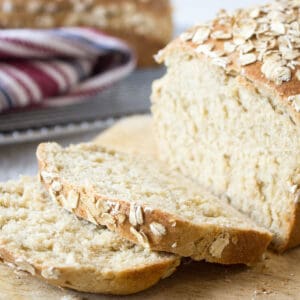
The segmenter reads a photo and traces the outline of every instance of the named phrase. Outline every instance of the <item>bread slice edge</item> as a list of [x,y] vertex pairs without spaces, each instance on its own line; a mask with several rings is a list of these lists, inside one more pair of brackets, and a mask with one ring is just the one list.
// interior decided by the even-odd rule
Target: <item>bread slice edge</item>
[[[122,295],[126,295],[136,293],[144,290],[156,284],[159,280],[167,277],[174,273],[177,267],[180,263],[180,257],[171,255],[158,261],[141,264],[134,268],[128,267],[121,270],[108,271],[104,271],[96,266],[65,265],[65,266],[54,265],[50,263],[40,264],[30,261],[30,258],[20,257],[15,253],[7,249],[4,244],[0,244],[0,261],[17,271],[25,272],[51,285],[67,288],[83,292]],[[22,177],[29,180],[38,180],[31,177]]]
[[[37,155],[39,167],[40,179],[57,203],[67,209],[74,212],[75,214],[96,224],[106,225],[110,230],[117,232],[121,236],[135,243],[141,244],[153,250],[169,252],[177,254],[181,256],[190,257],[196,260],[203,260],[210,262],[224,264],[252,264],[258,262],[267,248],[272,238],[270,233],[262,229],[261,231],[251,228],[247,229],[233,228],[229,228],[210,224],[196,225],[164,211],[142,207],[144,218],[143,223],[136,227],[130,223],[130,212],[134,206],[128,202],[121,199],[112,199],[98,194],[93,189],[88,190],[72,185],[60,178],[58,174],[51,174],[46,158],[47,156],[45,148],[48,144],[40,144],[37,151]],[[59,183],[61,190],[55,192],[52,187],[54,181]],[[46,173],[52,176],[51,180],[46,180],[42,173]],[[70,203],[70,198],[76,198],[76,203]],[[118,214],[114,215],[114,207],[118,207]]]

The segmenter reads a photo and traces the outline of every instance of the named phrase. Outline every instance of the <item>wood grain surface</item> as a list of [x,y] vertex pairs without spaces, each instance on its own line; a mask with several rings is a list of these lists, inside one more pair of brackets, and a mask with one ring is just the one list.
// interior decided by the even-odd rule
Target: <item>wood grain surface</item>
[[234,299],[270,299],[275,300],[296,299],[300,299],[300,249],[296,249],[282,256],[278,256],[271,253],[267,253],[265,259],[261,263],[254,267],[250,268],[243,266],[222,266],[205,263],[189,262],[184,262],[175,274],[161,282],[152,288],[146,291],[135,295],[124,297],[116,297],[112,296],[84,294],[75,292],[68,290],[52,287],[43,282],[24,273],[14,273],[12,269],[4,265],[0,265],[0,300],[40,300],[44,299],[55,300],[66,300],[62,297],[68,295],[75,297],[73,299],[88,299],[92,300],[101,299],[146,299],[170,299],[174,300],[199,299],[220,299],[225,300]]
[[[58,300],[87,299],[91,300],[102,299],[169,299],[173,300],[200,299],[219,299],[224,300],[235,299],[270,299],[275,300],[300,299],[300,247],[282,255],[278,255],[268,252],[262,262],[253,267],[237,266],[223,266],[199,262],[184,260],[178,271],[169,278],[163,280],[151,289],[135,295],[124,297],[100,295],[94,295],[79,293],[69,290],[52,287],[41,281],[21,272],[16,273],[6,265],[0,264],[0,300]],[[137,153],[139,147],[143,141],[140,137],[144,136],[147,144],[143,145],[143,152],[153,154],[156,148],[146,149],[152,147],[150,142],[152,131],[149,117],[138,117],[139,126],[135,125],[137,121],[136,117],[121,121],[121,131],[119,123],[96,139],[97,143],[109,145],[124,151]],[[139,136],[139,143],[136,143],[135,136]]]

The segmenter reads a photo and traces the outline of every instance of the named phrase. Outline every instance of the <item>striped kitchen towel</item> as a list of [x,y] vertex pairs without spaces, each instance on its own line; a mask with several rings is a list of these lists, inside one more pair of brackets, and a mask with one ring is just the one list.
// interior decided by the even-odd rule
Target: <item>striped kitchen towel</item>
[[61,106],[87,100],[101,92],[106,87],[128,75],[135,68],[135,57],[131,49],[121,41],[92,28],[60,28],[58,29],[44,30],[18,29],[0,30],[0,112],[27,107],[40,106]]

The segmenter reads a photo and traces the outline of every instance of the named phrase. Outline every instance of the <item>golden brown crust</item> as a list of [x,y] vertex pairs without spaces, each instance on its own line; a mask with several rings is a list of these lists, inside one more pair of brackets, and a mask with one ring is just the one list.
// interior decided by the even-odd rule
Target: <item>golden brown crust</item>
[[[168,0],[161,1],[119,0],[110,1],[106,0],[94,0],[86,2],[69,0],[65,1],[58,0],[52,1],[46,1],[38,0],[32,1],[8,0],[0,0],[0,27],[7,28],[49,28],[65,26],[92,26],[98,28],[125,40],[136,50],[139,58],[139,66],[148,67],[156,64],[153,58],[154,54],[168,43],[172,36],[173,27],[171,6]],[[161,30],[154,30],[157,28]]]
[[[126,242],[111,234],[107,229],[91,227],[86,223],[71,216],[66,212],[53,206],[46,192],[37,181],[36,177],[23,177],[20,181],[3,183],[0,188],[1,192],[1,219],[0,258],[0,262],[4,262],[18,271],[24,271],[53,285],[85,292],[123,295],[135,293],[150,287],[160,280],[172,274],[180,263],[180,257],[161,253],[151,253]],[[77,230],[82,230],[82,234],[86,234],[90,230],[100,231],[98,240],[89,244],[89,237],[85,236],[78,240]],[[62,218],[64,224],[69,224],[57,230],[56,226],[58,221],[57,214]],[[45,239],[50,236],[54,237],[49,248],[43,246]],[[120,258],[125,252],[132,256],[136,261],[127,263],[128,257]],[[34,235],[34,233],[40,225],[44,229]],[[21,231],[24,226],[29,226],[26,232]],[[21,230],[20,237],[12,235]],[[9,228],[16,227],[7,231],[3,228],[7,225]],[[98,261],[98,256],[104,258]],[[81,251],[82,255],[76,256]],[[52,232],[47,236],[46,232]],[[69,247],[68,243],[74,243]],[[96,260],[92,259],[96,254]],[[72,260],[68,259],[71,254]],[[119,265],[123,260],[124,264]],[[109,237],[106,241],[107,233]],[[46,256],[44,251],[48,251]]]
[[[42,276],[42,272],[45,268],[32,265],[35,271],[33,275],[46,282],[52,285],[76,290],[84,292],[120,295],[126,295],[136,293],[151,287],[161,279],[167,277],[173,273],[179,264],[180,260],[176,257],[172,258],[170,257],[159,263],[146,265],[139,268],[125,270],[117,273],[116,272],[104,273],[99,270],[100,269],[89,267],[56,267],[55,269],[59,271],[59,277],[55,279],[46,278]],[[0,256],[3,261],[16,269],[26,271],[21,267],[19,267],[18,259],[4,249],[6,248],[0,248]]]
[[[289,47],[297,53],[295,59],[285,59],[289,56],[280,50],[282,48],[287,51],[280,39],[284,36],[291,41],[299,34],[291,30],[286,28],[286,34],[277,34],[269,28],[278,25],[292,26],[293,22],[299,18],[299,4],[295,5],[291,0],[288,0],[284,6],[284,12],[287,16],[286,20],[280,15],[281,20],[265,21],[267,32],[260,33],[259,24],[263,22],[262,20],[270,18],[271,14],[279,13],[274,2],[274,7],[267,5],[258,6],[247,10],[240,10],[230,16],[226,11],[221,11],[219,16],[209,23],[196,26],[169,44],[157,57],[157,61],[161,63],[166,60],[167,56],[176,51],[187,54],[200,59],[208,59],[216,65],[219,65],[228,74],[235,76],[239,75],[243,76],[256,85],[266,89],[276,97],[278,97],[296,122],[300,125],[300,98],[295,103],[291,96],[300,96],[300,79],[298,75],[300,58],[299,46],[298,43]],[[284,79],[278,75],[280,83],[275,78],[270,79],[267,72],[262,72],[262,67],[269,56],[279,54],[281,58],[280,62],[284,68],[289,69],[285,77],[280,72],[286,71],[283,69],[277,71]],[[242,31],[244,21],[254,22],[256,27],[252,35],[247,39],[236,34],[237,28],[237,24],[241,25]],[[278,45],[267,46],[266,51],[261,53],[258,49],[257,43],[261,43],[269,36],[269,41],[278,40]],[[242,63],[242,57],[247,55],[254,55],[255,59],[250,63]],[[209,33],[205,38],[199,40],[199,36],[195,38],[196,33],[207,29]],[[295,12],[295,19],[291,21],[287,14],[290,9],[291,5]],[[258,16],[254,17],[250,15],[256,10],[260,11]],[[233,47],[230,51],[226,49],[226,44],[230,44]],[[250,46],[244,53],[242,46]],[[226,38],[225,33],[230,34]],[[260,55],[267,58],[261,58]]]
[[[69,191],[75,191],[78,196],[78,200],[77,207],[72,211],[77,215],[94,223],[104,225],[131,241],[140,244],[153,250],[169,252],[177,254],[181,256],[190,257],[196,260],[204,260],[211,262],[225,264],[251,264],[259,261],[266,250],[272,238],[270,234],[265,231],[260,231],[255,229],[233,228],[209,224],[197,225],[186,221],[164,211],[142,207],[143,215],[143,224],[140,224],[134,233],[132,229],[133,227],[130,221],[130,203],[119,199],[108,198],[102,195],[97,194],[91,187],[89,190],[76,186],[72,186],[58,176],[55,180],[59,181],[63,188],[56,194],[56,198],[64,208],[68,208],[68,201],[64,202],[60,199],[68,199]],[[47,163],[45,149],[45,144],[40,144],[37,151],[39,170],[41,172],[49,170]],[[150,228],[153,223],[159,224],[165,229],[159,234]],[[40,176],[42,182],[47,189],[50,189],[50,184]],[[118,207],[117,215],[113,207]],[[119,216],[125,217],[120,220]]]
[[275,250],[281,253],[287,250],[295,247],[299,245],[300,243],[300,203],[295,203],[293,210],[292,216],[289,216],[289,229],[288,231],[289,233],[286,240],[285,244],[283,244],[280,248]]
[[[111,147],[124,152],[129,153],[139,154],[139,147],[140,139],[146,131],[149,136],[153,134],[151,129],[153,120],[148,116],[135,116],[131,117],[125,118],[111,128],[100,134],[94,141],[96,143],[100,145],[108,145]],[[300,203],[296,203],[293,209],[292,217],[289,216],[290,229],[288,230],[289,234],[285,243],[283,243],[279,249],[273,247],[276,251],[281,253],[300,244]],[[152,137],[148,137],[147,149],[142,149],[142,153],[156,157],[158,157],[156,146]],[[250,88],[255,88],[244,78],[240,78],[240,83]],[[136,128],[136,121],[139,121],[140,128]],[[122,141],[123,137],[127,140]]]
[[[255,63],[250,65],[245,66],[242,68],[236,64],[233,64],[232,67],[235,72],[231,76],[238,76],[243,77],[255,86],[261,88],[265,89],[271,94],[279,99],[291,116],[296,123],[300,125],[300,112],[297,112],[288,99],[288,97],[293,95],[300,94],[300,82],[294,75],[290,81],[286,82],[279,86],[272,82],[268,80],[262,75],[261,70],[261,65],[260,61]],[[160,54],[158,60],[160,63],[166,60],[169,55],[173,55],[174,53],[178,53],[181,55],[185,55],[193,58],[200,59],[211,60],[204,55],[195,51],[195,45],[190,42],[185,42],[178,38],[170,43]],[[295,73],[297,71],[293,71],[293,76]]]
[[[265,89],[268,94],[273,95],[273,97],[278,97],[281,102],[296,124],[300,126],[300,113],[296,112],[294,108],[287,99],[287,95],[296,93],[300,93],[300,84],[294,77],[291,81],[278,86],[261,76],[260,67],[261,63],[257,62],[257,63],[244,67],[244,72],[240,72],[235,75],[238,79],[239,83],[249,89],[259,88],[260,89]],[[272,249],[281,253],[300,244],[300,204],[296,202],[292,210],[293,212],[292,216],[289,216],[289,222],[290,224],[286,241],[281,246],[271,244]],[[167,56],[176,54],[197,59],[208,59],[202,54],[194,52],[194,46],[190,43],[186,43],[179,39],[178,39],[169,44],[162,54],[163,60],[167,60]]]
[[[226,60],[228,57],[228,64],[221,66],[228,75],[237,77],[240,83],[247,88],[257,88],[265,92],[272,98],[277,98],[280,102],[285,110],[296,124],[300,126],[300,104],[299,100],[300,90],[299,63],[299,45],[294,45],[290,48],[296,52],[296,58],[292,60],[295,64],[294,69],[290,67],[291,77],[285,81],[278,83],[268,78],[262,71],[263,60],[256,59],[255,62],[243,65],[239,61],[241,57],[241,49],[235,45],[233,51],[225,55]],[[229,24],[220,24],[220,16],[202,28],[209,28],[210,33],[204,42],[199,43],[192,37],[201,26],[193,28],[182,36],[171,43],[159,54],[157,58],[159,62],[166,62],[168,65],[168,57],[174,55],[180,55],[182,59],[189,58],[204,60],[210,60],[213,64],[215,57],[211,54],[225,51],[225,43],[234,44],[234,32],[233,27],[237,20],[239,14],[244,15],[250,13],[246,9],[231,18]],[[281,252],[300,244],[300,212],[299,203],[295,203],[292,209],[293,214],[287,217],[289,225],[288,233],[285,242],[281,245],[271,245],[275,250]],[[226,37],[218,39],[211,36],[218,31],[233,33],[229,38]],[[286,28],[286,33],[282,35],[275,35],[274,40],[279,39],[281,36],[292,40],[294,32],[290,33]],[[261,39],[260,35],[256,33],[250,40],[250,46]],[[287,28],[293,24],[292,21],[286,21],[284,16],[280,16],[283,25]],[[296,12],[297,20],[299,19],[299,4],[292,4],[296,5],[292,11]],[[271,33],[270,26],[283,26],[275,22],[266,27]],[[211,45],[207,52],[200,48],[204,45]],[[258,57],[257,49],[248,52]],[[289,10],[285,7],[284,14],[288,17]],[[278,45],[272,49],[277,53],[278,49]],[[286,1],[287,5],[291,5],[292,1]],[[283,51],[280,55],[284,58],[285,55]],[[222,59],[225,57],[221,55],[217,59]],[[249,11],[257,15],[259,12]],[[273,12],[279,13],[273,7]],[[298,99],[292,99],[294,95]],[[223,11],[221,14],[226,15]],[[299,30],[296,28],[295,33]],[[266,11],[270,11],[268,7]]]

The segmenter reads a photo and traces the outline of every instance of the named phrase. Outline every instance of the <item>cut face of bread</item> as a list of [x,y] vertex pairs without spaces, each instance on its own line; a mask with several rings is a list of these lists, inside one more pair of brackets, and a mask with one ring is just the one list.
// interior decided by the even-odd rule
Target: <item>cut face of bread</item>
[[86,144],[71,146],[65,149],[54,143],[48,143],[39,145],[37,152],[41,179],[56,202],[80,216],[86,218],[95,223],[106,225],[128,239],[153,249],[175,253],[184,256],[190,256],[195,259],[226,264],[243,263],[247,264],[258,261],[272,238],[268,232],[256,226],[225,203],[205,192],[194,183],[175,171],[170,170],[164,165],[154,160],[149,160],[116,152],[93,144]]
[[[224,11],[211,23],[195,27],[170,44],[157,58],[168,66],[167,74],[161,79],[154,83],[152,96],[155,131],[158,137],[160,157],[173,167],[181,170],[183,174],[192,178],[218,196],[226,197],[233,206],[249,216],[258,224],[274,232],[273,246],[278,252],[300,244],[300,121],[300,87],[298,66],[299,62],[299,46],[294,43],[299,30],[299,23],[290,20],[299,20],[299,2],[291,1],[277,1],[265,6],[237,12],[231,17]],[[293,57],[286,52],[283,41],[290,41]],[[298,30],[292,31],[293,26],[297,26]],[[278,34],[279,26],[283,32]],[[281,16],[278,28],[278,16]]]
[[170,254],[153,252],[123,239],[104,227],[96,226],[84,220],[80,220],[75,216],[53,203],[44,189],[36,179],[25,177],[18,181],[0,184],[0,256],[2,260],[17,269],[39,277],[51,284],[87,292],[117,294],[128,294],[137,292],[152,286],[160,279],[172,274],[179,263],[179,259],[175,256]]

